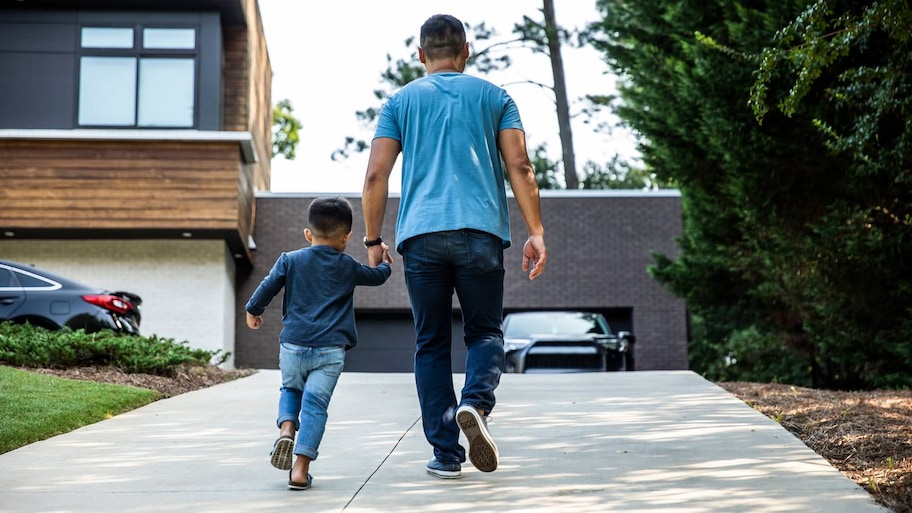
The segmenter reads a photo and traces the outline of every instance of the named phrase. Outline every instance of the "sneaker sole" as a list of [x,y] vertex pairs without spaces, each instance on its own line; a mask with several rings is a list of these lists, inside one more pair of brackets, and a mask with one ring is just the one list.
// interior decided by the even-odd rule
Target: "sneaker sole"
[[271,465],[280,470],[290,470],[292,466],[294,443],[290,438],[282,438],[277,441],[271,455]]
[[469,459],[476,468],[483,472],[491,472],[497,469],[499,459],[496,445],[481,422],[481,416],[467,408],[457,411],[456,418],[457,423],[469,442]]
[[444,471],[427,468],[427,473],[441,479],[459,479],[462,477],[461,472],[449,471]]

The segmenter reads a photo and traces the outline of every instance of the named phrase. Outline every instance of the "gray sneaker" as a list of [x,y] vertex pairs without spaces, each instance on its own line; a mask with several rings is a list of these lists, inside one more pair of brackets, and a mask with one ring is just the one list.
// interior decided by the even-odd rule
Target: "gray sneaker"
[[456,422],[468,440],[469,450],[468,458],[477,469],[483,472],[491,472],[497,469],[499,459],[497,447],[487,428],[486,418],[480,415],[475,407],[468,405],[463,405],[456,410]]
[[457,462],[448,463],[440,462],[435,457],[428,461],[426,468],[428,473],[442,479],[458,479],[462,477],[461,472],[461,464]]

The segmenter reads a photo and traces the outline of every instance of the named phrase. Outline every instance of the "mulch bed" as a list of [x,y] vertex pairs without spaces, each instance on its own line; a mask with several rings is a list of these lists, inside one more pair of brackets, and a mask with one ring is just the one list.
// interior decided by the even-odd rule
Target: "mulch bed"
[[757,410],[775,420],[845,475],[864,488],[880,503],[896,513],[912,513],[912,390],[849,392],[813,389],[779,384],[724,382],[717,384]]
[[173,377],[169,377],[147,374],[129,374],[113,367],[82,367],[63,369],[37,369],[29,368],[24,370],[66,378],[130,386],[155,390],[162,394],[163,398],[168,398],[173,396],[226,382],[253,374],[257,370],[247,369],[224,370],[215,366],[184,366],[179,368]]

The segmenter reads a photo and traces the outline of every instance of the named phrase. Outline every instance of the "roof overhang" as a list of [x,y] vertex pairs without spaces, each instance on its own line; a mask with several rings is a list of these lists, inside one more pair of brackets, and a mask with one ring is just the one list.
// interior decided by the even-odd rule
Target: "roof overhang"
[[192,142],[236,142],[239,147],[244,164],[254,163],[258,161],[258,156],[255,149],[251,132],[225,131],[176,130],[142,129],[79,129],[73,130],[51,129],[0,129],[0,140],[64,140],[95,141],[169,141]]
[[219,11],[223,25],[233,25],[246,26],[244,0],[18,0],[14,2],[6,1],[2,8],[71,10],[82,9],[97,9],[121,11],[134,10],[157,11]]

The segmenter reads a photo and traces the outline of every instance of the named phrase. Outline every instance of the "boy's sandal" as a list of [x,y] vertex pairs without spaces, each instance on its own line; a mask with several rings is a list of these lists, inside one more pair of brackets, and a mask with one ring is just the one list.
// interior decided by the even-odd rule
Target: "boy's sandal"
[[273,449],[270,453],[271,457],[271,464],[276,468],[282,470],[291,470],[293,458],[294,440],[291,438],[286,436],[282,436],[275,441]]
[[293,470],[289,470],[289,476],[288,485],[289,489],[296,490],[306,490],[312,487],[313,476],[308,473],[306,482],[302,483],[293,481],[291,477],[292,471]]

